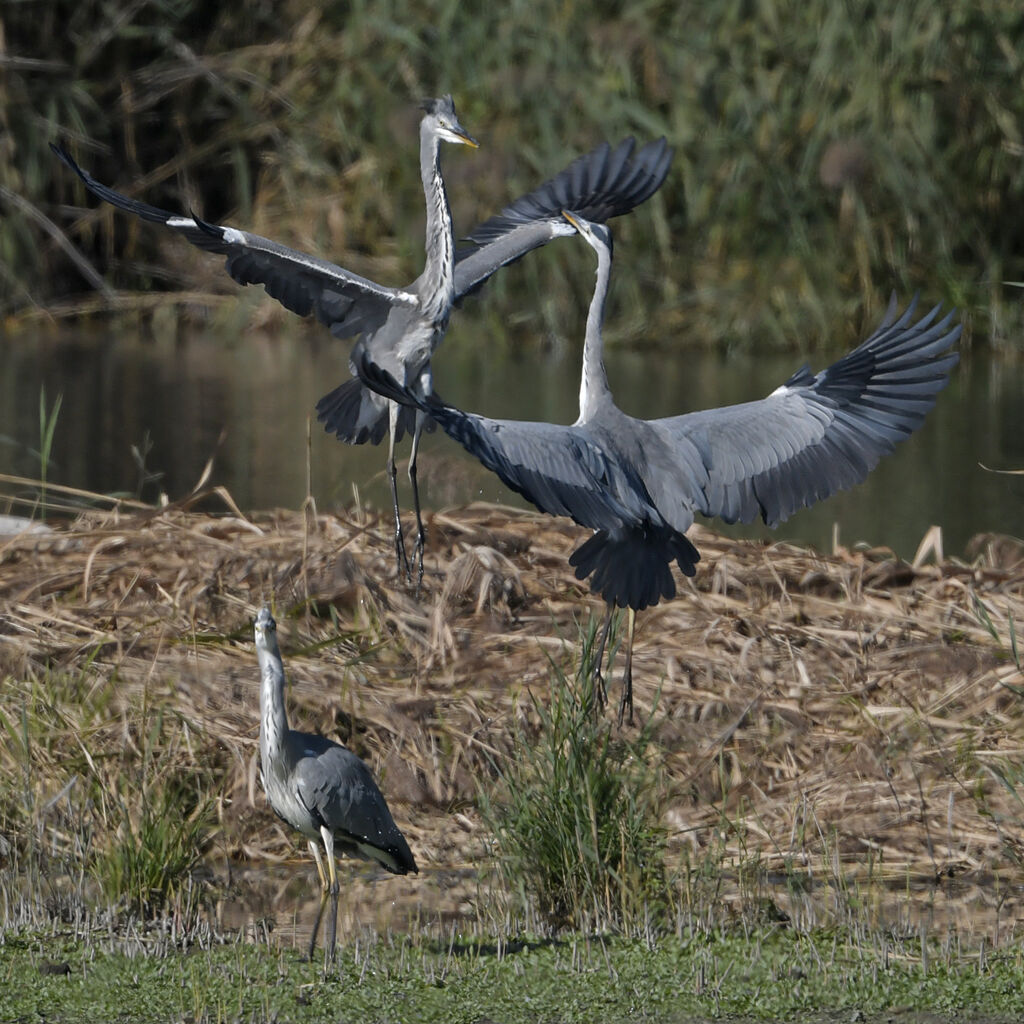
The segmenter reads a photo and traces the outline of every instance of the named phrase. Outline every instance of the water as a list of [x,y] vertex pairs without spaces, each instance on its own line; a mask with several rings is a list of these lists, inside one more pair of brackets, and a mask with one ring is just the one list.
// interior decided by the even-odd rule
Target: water
[[[43,387],[48,403],[63,395],[48,474],[50,481],[96,492],[138,494],[152,502],[162,489],[172,500],[188,494],[213,456],[212,484],[223,485],[242,509],[298,508],[307,493],[307,463],[312,493],[321,511],[350,504],[356,487],[363,502],[388,507],[383,448],[345,446],[324,434],[314,418],[307,460],[307,421],[318,398],[346,376],[347,347],[316,330],[297,329],[285,335],[260,332],[169,331],[166,337],[132,329],[113,334],[94,328],[6,338],[0,348],[0,472],[39,477],[39,400]],[[865,483],[797,514],[773,534],[830,550],[835,526],[843,543],[885,544],[909,559],[931,524],[943,527],[946,554],[960,554],[971,535],[987,531],[1024,535],[1024,477],[995,475],[979,467],[1024,469],[1024,362],[1000,362],[983,353],[967,353],[922,430],[877,467]],[[569,423],[576,417],[579,346],[563,342],[543,351],[481,341],[479,330],[454,328],[435,364],[436,387],[450,402],[491,415]],[[654,417],[760,397],[785,380],[802,360],[792,355],[731,356],[667,347],[654,354],[611,345],[606,363],[618,403],[631,414]],[[479,500],[522,504],[493,476],[439,432],[425,440],[421,464],[424,506],[432,509]],[[744,536],[773,536],[759,524],[728,531]],[[158,482],[146,482],[131,446],[144,455],[145,473],[160,473]]]

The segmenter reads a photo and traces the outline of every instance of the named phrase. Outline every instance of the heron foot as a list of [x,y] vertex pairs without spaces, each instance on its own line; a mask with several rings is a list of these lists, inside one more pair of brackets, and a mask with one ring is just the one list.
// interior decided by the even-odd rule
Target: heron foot
[[412,579],[411,565],[406,552],[404,534],[400,520],[396,517],[396,525],[394,538],[396,558],[396,571],[399,576],[405,575],[407,583],[411,583]]
[[599,664],[594,670],[591,676],[592,690],[588,702],[588,711],[593,711],[595,715],[602,714],[607,705],[607,689],[603,673]]
[[634,723],[633,691],[632,682],[632,662],[635,625],[635,612],[630,609],[625,662],[621,696],[618,714],[618,725],[621,729],[625,712],[628,707],[628,722],[631,727]]
[[627,665],[623,680],[623,685],[618,712],[618,726],[621,728],[623,724],[624,713],[628,710],[628,723],[631,727],[634,723],[634,713],[632,683],[631,667],[628,663],[627,658]]

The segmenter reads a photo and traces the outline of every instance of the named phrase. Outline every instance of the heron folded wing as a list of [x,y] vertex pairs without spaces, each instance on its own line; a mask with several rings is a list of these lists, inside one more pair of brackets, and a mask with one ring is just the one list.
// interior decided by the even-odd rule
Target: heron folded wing
[[347,337],[379,327],[396,304],[414,308],[419,300],[410,292],[384,287],[325,260],[299,252],[272,240],[238,229],[208,223],[195,216],[179,216],[124,195],[102,184],[77,165],[65,148],[51,144],[52,150],[83,182],[88,190],[99,199],[149,222],[162,224],[176,231],[198,248],[227,256],[226,270],[240,284],[262,284],[270,295],[291,311],[303,316],[314,315],[338,337]]
[[361,856],[376,860],[389,870],[401,873],[417,870],[414,858],[404,837],[396,825],[385,800],[365,763],[347,748],[318,737],[326,747],[316,757],[303,757],[295,766],[294,779],[298,797],[316,821],[347,842]]

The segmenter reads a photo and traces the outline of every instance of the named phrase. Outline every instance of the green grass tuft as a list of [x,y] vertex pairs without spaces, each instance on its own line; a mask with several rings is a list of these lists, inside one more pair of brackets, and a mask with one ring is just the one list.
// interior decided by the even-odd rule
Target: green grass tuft
[[656,772],[646,763],[650,748],[650,722],[633,737],[619,732],[595,706],[598,697],[590,670],[595,629],[590,628],[582,640],[582,656],[572,680],[557,666],[552,666],[549,703],[530,695],[529,706],[535,725],[520,722],[514,730],[511,757],[497,765],[497,788],[481,796],[482,812],[497,841],[500,870],[506,890],[517,894],[528,910],[536,909],[551,926],[614,928],[630,931],[643,927],[651,904],[665,898],[664,831],[660,824]]

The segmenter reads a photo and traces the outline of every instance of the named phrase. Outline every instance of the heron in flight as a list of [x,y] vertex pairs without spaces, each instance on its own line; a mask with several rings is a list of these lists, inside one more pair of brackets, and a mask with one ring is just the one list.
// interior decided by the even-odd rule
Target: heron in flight
[[[56,155],[80,177],[91,194],[145,220],[166,225],[200,248],[227,256],[226,269],[239,284],[259,283],[288,309],[302,316],[314,315],[339,338],[359,337],[357,347],[404,385],[424,397],[432,392],[430,357],[446,330],[452,304],[480,288],[495,271],[556,237],[574,233],[560,213],[567,206],[598,223],[628,212],[654,194],[667,174],[673,154],[663,137],[636,150],[632,137],[613,148],[603,143],[530,193],[524,195],[469,233],[470,246],[455,252],[451,216],[440,168],[439,141],[477,145],[458,122],[450,96],[426,102],[420,129],[422,177],[427,210],[425,271],[407,288],[392,288],[372,282],[336,265],[244,231],[173,214],[128,197],[105,186],[81,169],[63,147],[52,146]],[[425,419],[413,409],[385,401],[353,378],[328,393],[317,403],[317,413],[326,430],[349,444],[379,443],[389,435],[387,464],[395,521],[395,549],[399,572],[411,576],[399,513],[394,446],[407,432],[413,436],[409,468],[417,527],[414,560],[422,580],[424,535],[418,490],[417,451]],[[362,357],[355,350],[349,360],[352,368]]]
[[[400,347],[432,350],[445,332],[454,296],[454,248],[451,215],[440,164],[440,142],[479,146],[460,124],[451,96],[424,101],[420,132],[420,168],[426,203],[426,261],[423,273],[407,288],[388,288],[337,266],[245,231],[206,223],[196,216],[182,217],[128,198],[102,185],[77,166],[65,149],[52,145],[55,154],[76,173],[94,195],[141,218],[173,228],[198,247],[227,256],[226,269],[240,284],[259,283],[287,308],[304,316],[314,313],[339,338],[359,336],[379,360],[397,369],[388,357],[401,356]],[[358,419],[350,424],[353,440],[372,428],[380,441],[384,428],[380,414],[384,411],[389,435],[388,469],[395,515],[395,546],[399,569],[408,567],[398,506],[394,445],[410,422],[399,423],[400,409],[395,405],[380,411],[372,426]],[[422,524],[419,518],[415,455],[424,420],[415,416],[410,476],[416,501],[419,530],[417,545],[422,547]]]
[[772,527],[800,509],[863,480],[879,459],[920,426],[959,358],[949,350],[961,333],[952,312],[938,320],[938,306],[914,322],[915,302],[899,317],[894,297],[880,327],[856,349],[816,375],[805,366],[762,400],[653,420],[628,417],[614,403],[603,361],[602,323],[612,263],[612,240],[609,228],[568,211],[564,219],[596,250],[596,284],[587,320],[582,366],[579,418],[573,425],[487,419],[400,386],[367,356],[357,366],[362,380],[394,400],[416,403],[508,486],[546,513],[567,516],[596,532],[573,551],[568,562],[608,604],[595,669],[598,680],[613,607],[628,608],[628,633],[619,721],[627,708],[632,719],[632,651],[636,612],[675,596],[672,562],[687,576],[694,576],[699,553],[685,534],[698,514],[748,522],[759,515]]
[[[402,875],[419,870],[407,842],[396,825],[383,796],[364,762],[347,748],[324,737],[289,729],[284,697],[284,670],[276,635],[276,622],[265,605],[255,619],[254,638],[261,674],[260,717],[261,782],[274,813],[306,837],[321,882],[321,899],[308,950],[308,959],[312,958],[326,901],[331,898],[326,956],[334,960],[338,893],[335,851],[380,864],[386,871]],[[322,842],[326,856],[326,867],[318,844]]]

